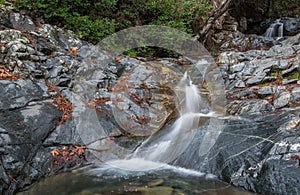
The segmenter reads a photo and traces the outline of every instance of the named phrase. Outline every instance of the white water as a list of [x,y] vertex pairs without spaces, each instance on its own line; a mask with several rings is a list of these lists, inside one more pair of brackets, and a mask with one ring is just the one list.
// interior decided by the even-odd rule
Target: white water
[[[161,169],[164,170],[170,170],[181,173],[187,175],[199,176],[201,177],[205,175],[204,173],[197,171],[180,167],[178,167],[170,165],[164,163],[156,162],[145,160],[141,158],[130,158],[132,159],[124,160],[118,160],[110,161],[106,166],[102,164],[99,168],[90,169],[89,174],[94,175],[98,175],[98,173],[104,170],[108,170],[112,168],[113,168],[121,173],[123,170],[124,174],[128,174],[130,172],[144,172]],[[206,176],[211,176],[211,174],[210,174]]]
[[[199,126],[200,119],[204,117],[206,118],[211,117],[219,117],[214,113],[209,111],[208,100],[200,95],[197,85],[193,84],[186,72],[175,89],[177,102],[176,106],[179,112],[179,117],[171,127],[164,129],[157,133],[151,136],[138,147],[133,154],[129,155],[126,160],[115,160],[106,162],[111,166],[127,170],[138,171],[143,171],[151,169],[156,169],[159,167],[164,167],[175,159],[186,150],[195,135],[196,130]],[[209,147],[198,146],[200,149],[205,150],[211,149]]]
[[283,23],[279,21],[281,20],[279,19],[278,19],[273,23],[272,23],[265,33],[265,37],[272,38],[282,38],[283,36]]

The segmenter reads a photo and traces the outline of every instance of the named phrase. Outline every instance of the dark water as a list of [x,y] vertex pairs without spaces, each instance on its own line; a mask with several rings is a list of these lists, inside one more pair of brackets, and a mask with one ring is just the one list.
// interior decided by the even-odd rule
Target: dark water
[[19,193],[19,194],[42,195],[54,194],[63,195],[77,195],[124,194],[167,195],[176,194],[180,195],[187,194],[232,195],[247,195],[251,193],[233,187],[223,182],[216,179],[212,175],[170,166],[157,168],[145,171],[132,171],[111,167],[102,167],[101,165],[97,165],[71,172],[63,173],[44,179],[32,186],[28,191]]

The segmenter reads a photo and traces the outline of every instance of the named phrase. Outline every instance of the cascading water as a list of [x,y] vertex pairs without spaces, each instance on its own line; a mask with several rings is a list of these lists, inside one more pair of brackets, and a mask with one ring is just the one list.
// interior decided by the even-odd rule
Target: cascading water
[[[199,126],[199,121],[201,116],[210,116],[212,113],[207,113],[209,109],[208,104],[204,98],[200,94],[196,85],[193,84],[186,72],[183,77],[180,81],[175,90],[177,98],[177,107],[179,114],[179,118],[175,122],[167,133],[163,134],[155,135],[149,138],[138,148],[135,152],[130,158],[141,158],[152,161],[156,161],[168,163],[176,158],[179,154],[185,150],[188,145],[188,141],[192,135],[192,131]],[[203,112],[208,114],[198,114]]]
[[272,23],[265,33],[264,36],[268,38],[275,38],[279,39],[283,37],[283,23],[279,20],[281,19],[277,19],[276,21]]

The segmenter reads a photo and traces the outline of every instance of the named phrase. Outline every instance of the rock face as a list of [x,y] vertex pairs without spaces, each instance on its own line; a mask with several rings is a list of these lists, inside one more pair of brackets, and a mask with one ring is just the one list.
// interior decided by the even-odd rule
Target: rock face
[[[267,194],[297,194],[299,187],[299,176],[300,170],[298,166],[299,163],[297,159],[293,160],[293,155],[299,155],[299,109],[289,112],[284,112],[280,114],[242,114],[238,120],[231,119],[223,121],[224,128],[218,139],[212,149],[204,156],[199,155],[198,138],[203,136],[203,132],[207,131],[205,126],[197,130],[197,134],[192,141],[190,147],[173,163],[176,165],[214,173],[220,178],[236,186],[242,187],[253,192]],[[189,156],[194,156],[192,161]]]
[[[205,125],[198,129],[195,137],[192,141],[189,148],[176,160],[173,163],[177,165],[204,171],[212,172],[222,179],[235,185],[257,193],[268,194],[297,194],[300,187],[299,180],[299,129],[299,99],[298,101],[300,49],[300,33],[267,50],[250,50],[246,52],[228,51],[220,54],[217,61],[222,69],[227,89],[227,112],[232,115],[236,115],[239,117],[230,117],[227,119],[219,119],[223,125],[223,129],[212,149],[205,155],[199,155],[199,142],[196,138],[203,137],[204,133],[208,131]],[[194,156],[192,160],[187,156]]]
[[[79,137],[75,132],[71,121],[58,125],[63,113],[59,110],[57,105],[54,100],[57,93],[48,87],[48,83],[64,89],[72,85],[71,78],[80,63],[80,59],[76,56],[69,52],[70,48],[82,46],[84,43],[72,33],[46,24],[44,25],[38,24],[29,17],[16,11],[14,8],[2,6],[0,8],[0,65],[21,77],[18,79],[8,80],[0,80],[1,95],[0,112],[0,192],[2,194],[13,194],[33,182],[51,172],[51,163],[52,159],[50,151],[61,145],[70,145],[81,144]],[[1,79],[7,74],[2,67]],[[53,166],[52,171],[62,168]]]
[[293,94],[292,91],[298,88],[299,80],[299,56],[300,50],[299,46],[300,38],[300,34],[299,34],[284,41],[279,45],[274,46],[268,50],[251,50],[244,52],[228,51],[220,54],[217,61],[223,70],[224,75],[227,86],[228,92],[227,96],[230,101],[228,105],[228,113],[233,114],[239,114],[247,112],[253,108],[252,111],[272,111],[275,109],[286,107],[295,107],[299,103],[292,98]]
[[[111,159],[120,158],[127,152],[132,152],[148,136],[166,126],[170,126],[169,122],[176,116],[176,104],[174,100],[174,88],[182,74],[180,70],[191,62],[183,59],[157,59],[153,60],[137,59],[121,56],[116,57],[81,40],[71,32],[46,24],[41,24],[9,7],[0,7],[0,64],[13,73],[19,75],[19,79],[0,79],[0,175],[0,193],[5,194],[12,194],[25,188],[36,180],[60,170],[68,170],[85,162],[107,158]],[[300,132],[299,103],[300,99],[299,74],[300,33],[267,50],[227,51],[220,54],[217,61],[225,81],[228,103],[226,108],[228,116],[203,120],[203,125],[189,133],[193,135],[186,149],[171,163],[183,167],[213,173],[221,179],[234,185],[262,194],[297,194],[299,187]],[[198,150],[203,137],[209,130],[209,122],[223,129],[211,149],[205,155]],[[67,109],[61,107],[67,100],[80,106],[73,108],[73,120],[62,120],[65,116]],[[103,134],[87,135],[83,137],[81,131],[99,128],[98,123],[103,129]],[[97,156],[93,152],[94,147],[101,148]],[[89,140],[92,135],[95,142],[87,143],[85,139]],[[109,63],[104,65],[99,62],[105,60]],[[202,94],[207,91],[199,87]],[[88,145],[88,150],[81,146]],[[245,43],[254,39],[249,38]],[[245,36],[237,32],[241,37]],[[81,158],[83,152],[85,158]]]

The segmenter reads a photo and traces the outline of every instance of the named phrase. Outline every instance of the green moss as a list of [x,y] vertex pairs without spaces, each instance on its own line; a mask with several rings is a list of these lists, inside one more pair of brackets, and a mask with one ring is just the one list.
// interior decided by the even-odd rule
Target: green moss
[[290,73],[291,74],[285,75],[283,77],[283,79],[291,80],[294,79],[299,79],[299,75],[300,76],[298,71],[294,71]]
[[268,73],[268,77],[269,76],[281,77],[281,70],[277,69],[273,69]]

